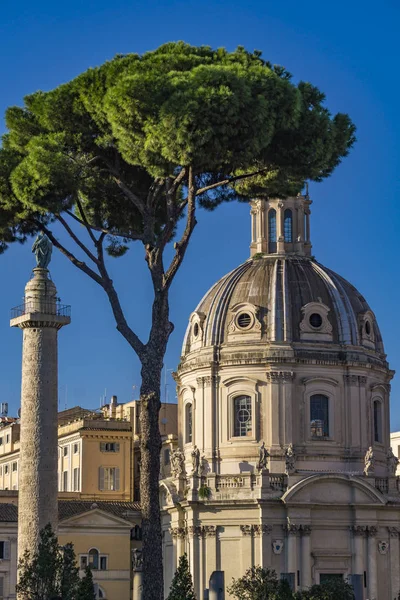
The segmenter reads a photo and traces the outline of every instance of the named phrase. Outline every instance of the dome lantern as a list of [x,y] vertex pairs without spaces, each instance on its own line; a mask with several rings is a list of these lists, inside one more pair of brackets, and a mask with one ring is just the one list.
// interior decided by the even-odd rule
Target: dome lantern
[[257,199],[251,202],[251,256],[258,254],[295,254],[301,256],[311,256],[310,229],[310,201],[308,194],[284,199],[273,198],[263,199]]

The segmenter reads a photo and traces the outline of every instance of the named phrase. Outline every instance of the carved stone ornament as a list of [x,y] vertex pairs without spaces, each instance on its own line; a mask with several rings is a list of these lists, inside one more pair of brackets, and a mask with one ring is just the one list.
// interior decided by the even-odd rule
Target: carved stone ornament
[[392,476],[396,476],[397,467],[399,463],[399,459],[395,456],[391,448],[388,449],[387,456],[386,455],[388,473]]
[[287,522],[283,527],[284,531],[289,535],[293,535],[297,534],[300,530],[300,526],[295,524],[291,521],[290,517],[287,517]]
[[136,548],[132,550],[132,554],[133,570],[136,571],[140,571],[142,570],[143,562],[142,550],[138,548]]
[[291,442],[288,447],[285,450],[285,471],[286,475],[290,475],[294,473],[296,470],[295,466],[296,460],[296,454],[294,450],[293,445]]
[[[259,317],[260,313],[259,307],[248,303],[239,303],[232,307],[231,312],[233,314],[228,326],[228,332],[231,334],[239,334],[241,335],[249,333],[260,332],[262,328],[262,323]],[[243,327],[238,320],[241,314],[245,314],[250,317],[250,321],[247,326]]]
[[240,528],[241,531],[243,536],[251,536],[252,532],[252,526],[250,525],[241,525]]
[[272,541],[272,547],[274,554],[278,555],[281,554],[284,547],[284,543],[283,540],[279,539]]
[[186,535],[186,529],[183,527],[174,527],[169,530],[172,537],[175,538],[184,539]]
[[254,536],[260,537],[263,535],[270,535],[272,531],[272,526],[267,524],[262,524],[264,525],[255,525],[253,526],[253,530]]
[[387,553],[389,549],[389,542],[387,541],[379,541],[378,544],[378,549],[379,553],[383,555],[387,554]]
[[217,526],[213,525],[206,525],[202,527],[202,529],[204,537],[215,537],[217,532]]
[[364,376],[360,376],[348,374],[347,374],[343,376],[344,382],[345,383],[349,385],[365,385],[368,379]]
[[271,383],[276,383],[292,381],[294,378],[294,373],[291,371],[270,371],[266,373],[266,375],[267,380]]
[[375,537],[377,535],[378,529],[376,526],[368,526],[367,529],[369,538],[370,537]]

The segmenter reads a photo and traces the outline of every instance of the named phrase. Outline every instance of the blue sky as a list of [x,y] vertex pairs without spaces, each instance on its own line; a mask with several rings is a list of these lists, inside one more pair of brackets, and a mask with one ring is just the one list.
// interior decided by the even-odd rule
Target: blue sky
[[[325,91],[331,112],[348,112],[358,127],[356,147],[328,181],[311,186],[313,251],[317,259],[351,281],[366,296],[380,324],[391,367],[400,371],[400,328],[398,314],[400,289],[398,264],[400,213],[398,205],[399,188],[400,128],[398,116],[399,83],[397,38],[400,9],[396,0],[353,2],[332,2],[287,0],[283,3],[269,0],[241,2],[234,0],[172,1],[72,0],[65,2],[20,0],[3,2],[0,26],[0,116],[9,105],[20,104],[23,96],[39,89],[48,90],[119,53],[142,52],[158,47],[161,43],[182,39],[190,43],[263,50],[264,57],[289,69],[296,79],[307,79]],[[50,270],[64,302],[72,305],[72,324],[60,332],[60,407],[78,404],[93,408],[99,405],[101,394],[117,394],[122,402],[137,396],[141,372],[133,351],[116,331],[107,301],[100,288],[55,253]],[[248,258],[250,232],[248,206],[235,204],[221,207],[213,213],[201,213],[192,244],[171,293],[172,319],[176,326],[166,356],[166,368],[176,369],[187,319],[206,290],[221,276]],[[34,265],[29,245],[12,248],[0,258],[1,293],[0,298],[0,401],[9,403],[13,414],[19,406],[22,333],[9,328],[9,308],[21,303],[24,286]],[[150,285],[139,247],[120,260],[111,262],[111,271],[132,326],[145,337],[149,320]],[[395,378],[392,388],[392,429],[400,430],[399,383]],[[175,400],[175,384],[168,373],[167,378],[169,401]]]

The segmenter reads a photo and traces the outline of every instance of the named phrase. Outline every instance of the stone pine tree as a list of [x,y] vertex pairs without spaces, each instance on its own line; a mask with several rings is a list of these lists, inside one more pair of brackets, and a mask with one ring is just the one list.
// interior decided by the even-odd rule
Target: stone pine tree
[[78,591],[77,595],[76,600],[96,600],[95,590],[94,588],[92,572],[91,568],[87,565],[83,578],[79,581]]
[[[201,206],[211,210],[225,200],[298,194],[306,180],[321,181],[332,173],[354,143],[354,126],[346,114],[331,115],[324,105],[324,94],[308,82],[293,83],[287,70],[262,59],[260,51],[248,52],[240,47],[234,52],[206,47],[192,47],[182,42],[165,44],[151,53],[121,55],[99,67],[87,71],[50,92],[37,92],[25,98],[24,107],[10,107],[6,114],[7,131],[0,152],[0,249],[15,241],[22,242],[38,231],[43,231],[72,264],[98,284],[109,299],[116,326],[141,361],[141,499],[143,522],[143,600],[163,599],[162,546],[158,486],[161,439],[158,425],[161,374],[166,347],[173,328],[169,315],[169,291],[181,265],[196,224],[196,213]],[[107,257],[123,256],[134,242],[142,245],[152,287],[151,323],[147,339],[140,339],[134,328],[139,324],[134,318],[128,323],[114,282],[110,276]],[[125,275],[140,286],[133,263]],[[69,241],[60,241],[57,236],[61,227]]]
[[167,600],[197,600],[194,591],[192,578],[186,553],[180,557],[178,567],[175,573]]

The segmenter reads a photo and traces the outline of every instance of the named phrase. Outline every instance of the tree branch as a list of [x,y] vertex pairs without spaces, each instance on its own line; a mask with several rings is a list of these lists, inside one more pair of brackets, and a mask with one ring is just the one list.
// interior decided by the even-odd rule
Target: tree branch
[[270,169],[261,169],[261,170],[251,173],[236,176],[228,178],[219,182],[204,187],[197,190],[196,197],[212,189],[214,189],[220,186],[226,185],[240,180],[248,178],[267,172]]
[[81,216],[81,218],[87,230],[87,231],[93,242],[95,245],[97,242],[97,240],[94,235],[91,228],[90,227],[81,203],[77,194],[76,201],[77,205]]
[[197,222],[195,217],[196,203],[196,195],[195,180],[192,167],[189,167],[189,177],[188,186],[187,207],[188,205],[185,230],[179,242],[175,243],[175,254],[165,275],[163,285],[164,289],[168,289],[170,286],[182,262],[192,234],[195,226]]
[[80,240],[75,234],[70,227],[63,217],[57,213],[56,217],[57,219],[63,226],[73,240],[86,254],[95,264],[99,264],[96,258],[90,251]]
[[102,286],[108,297],[115,320],[117,324],[117,329],[123,336],[134,350],[141,360],[145,351],[145,345],[129,326],[124,315],[117,292],[109,275],[105,264],[103,243],[106,234],[103,231],[96,243],[98,259],[97,261],[100,274],[102,278]]
[[[92,230],[112,236],[125,238],[134,241],[143,241],[143,234],[134,234],[115,231],[110,230],[103,227],[93,225],[89,223],[87,224]],[[64,210],[68,215],[81,225],[85,227],[85,222],[81,219],[70,210]],[[96,244],[98,240],[94,237],[95,242]]]
[[124,181],[123,181],[117,168],[107,161],[104,161],[108,169],[114,180],[118,186],[125,195],[134,205],[139,211],[143,215],[145,210],[145,206],[142,200],[133,192],[130,189]]
[[78,268],[92,279],[103,288],[103,282],[100,276],[94,271],[84,262],[77,259],[74,254],[62,245],[48,228],[41,223],[38,223],[38,227],[43,230],[48,237],[56,248],[63,254]]

